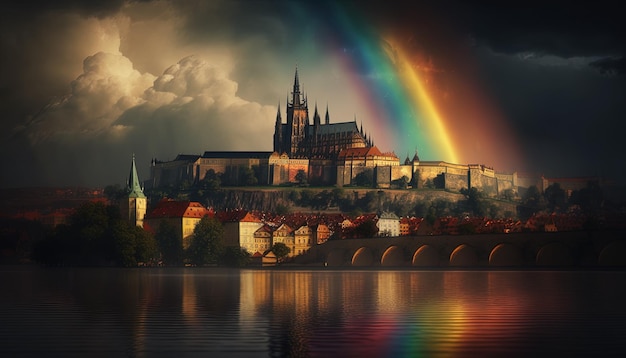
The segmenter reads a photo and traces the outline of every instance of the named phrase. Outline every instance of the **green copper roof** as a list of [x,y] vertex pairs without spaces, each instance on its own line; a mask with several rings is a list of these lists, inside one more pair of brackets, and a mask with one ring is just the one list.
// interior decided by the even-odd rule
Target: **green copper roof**
[[132,161],[129,178],[127,184],[128,196],[136,198],[146,198],[141,187],[136,168],[134,155],[133,153]]

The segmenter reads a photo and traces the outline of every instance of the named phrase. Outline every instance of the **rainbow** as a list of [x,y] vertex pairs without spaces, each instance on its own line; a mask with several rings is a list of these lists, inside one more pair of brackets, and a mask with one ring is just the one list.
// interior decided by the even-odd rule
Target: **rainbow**
[[[421,160],[434,161],[443,161],[460,164],[483,164],[496,167],[501,171],[517,170],[523,162],[516,139],[509,126],[489,99],[484,97],[480,80],[468,72],[456,70],[469,68],[472,62],[466,52],[458,56],[450,55],[444,59],[446,69],[454,71],[454,76],[446,76],[445,84],[437,82],[431,65],[417,58],[425,55],[416,51],[412,40],[413,30],[403,31],[397,23],[388,28],[372,23],[355,3],[345,2],[323,2],[306,5],[299,3],[291,5],[297,24],[305,23],[304,40],[324,44],[309,46],[306,50],[315,49],[311,57],[319,56],[322,50],[324,56],[330,56],[332,64],[337,64],[348,84],[347,90],[356,96],[359,106],[354,110],[359,110],[356,120],[362,122],[367,134],[382,151],[394,151],[402,161],[405,154],[411,158],[416,150]],[[434,31],[431,40],[447,42]]]
[[336,33],[342,34],[340,41],[353,44],[355,48],[347,52],[334,40],[336,56],[342,61],[353,85],[368,106],[367,111],[374,124],[375,131],[374,139],[380,142],[381,136],[384,148],[398,149],[411,153],[419,147],[420,157],[435,160],[441,160],[456,163],[460,160],[442,117],[421,78],[404,49],[399,46],[400,42],[393,38],[383,39],[353,16],[348,16],[348,11],[337,4],[330,13],[334,16],[333,22],[338,27]]

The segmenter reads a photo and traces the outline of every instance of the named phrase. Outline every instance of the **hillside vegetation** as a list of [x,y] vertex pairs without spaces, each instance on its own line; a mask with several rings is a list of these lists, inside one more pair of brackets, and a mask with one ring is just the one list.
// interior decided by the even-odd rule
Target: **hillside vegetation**
[[[340,212],[354,214],[389,211],[401,216],[438,217],[463,215],[497,217],[515,217],[517,203],[510,201],[502,201],[483,197],[476,189],[462,193],[456,193],[443,190],[430,189],[408,190],[384,190],[361,188],[301,188],[297,187],[281,188],[239,188],[222,188],[215,190],[207,190],[200,193],[192,191],[176,193],[177,198],[197,201],[216,210],[235,209],[253,210],[283,214],[291,212]],[[159,200],[158,196],[152,200]]]

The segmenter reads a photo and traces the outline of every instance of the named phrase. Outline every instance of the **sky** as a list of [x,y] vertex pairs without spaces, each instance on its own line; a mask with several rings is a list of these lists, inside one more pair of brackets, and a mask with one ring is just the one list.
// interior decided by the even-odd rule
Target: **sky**
[[3,166],[0,176],[0,187],[55,186],[102,186],[125,183],[134,153],[141,180],[148,179],[151,159],[172,160],[179,154],[199,154],[213,150],[271,151],[274,125],[279,105],[283,116],[297,66],[301,87],[308,98],[311,121],[316,105],[322,117],[328,107],[331,123],[355,121],[383,152],[395,152],[401,160],[417,151],[421,160],[487,165],[499,172],[514,172],[559,177],[596,176],[623,182],[626,174],[623,122],[626,111],[626,44],[620,10],[610,2],[522,2],[515,5],[457,1],[239,1],[150,1],[64,0],[43,5],[25,0],[7,2],[0,13],[0,153]]

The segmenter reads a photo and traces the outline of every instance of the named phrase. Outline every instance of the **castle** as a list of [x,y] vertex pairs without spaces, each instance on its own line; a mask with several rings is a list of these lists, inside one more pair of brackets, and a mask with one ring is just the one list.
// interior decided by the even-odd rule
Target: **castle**
[[255,183],[261,185],[281,185],[301,181],[303,173],[308,183],[341,187],[355,184],[358,176],[364,174],[372,178],[371,185],[377,188],[392,188],[396,182],[404,182],[416,187],[443,188],[456,191],[466,188],[475,187],[490,196],[498,196],[508,189],[517,192],[518,180],[516,173],[497,173],[491,168],[476,164],[463,165],[436,161],[421,161],[416,152],[412,159],[406,158],[402,164],[394,152],[381,152],[355,121],[331,123],[327,107],[323,124],[316,105],[314,111],[313,122],[310,121],[307,96],[301,92],[298,72],[296,68],[291,98],[287,100],[286,123],[283,123],[279,104],[276,118],[272,152],[254,151],[208,151],[201,155],[179,154],[173,161],[152,160],[150,178],[146,183],[147,188],[177,186],[184,182],[195,183],[210,175],[219,174],[225,183],[240,185]]

